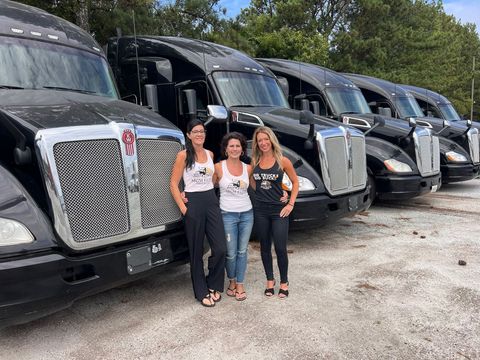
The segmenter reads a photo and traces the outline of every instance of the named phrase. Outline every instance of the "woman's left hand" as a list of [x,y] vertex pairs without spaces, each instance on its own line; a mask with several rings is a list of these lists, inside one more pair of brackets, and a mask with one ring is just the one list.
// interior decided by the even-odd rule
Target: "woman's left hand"
[[280,213],[280,217],[288,217],[292,211],[293,209],[293,205],[289,204],[287,204],[287,205],[283,207]]

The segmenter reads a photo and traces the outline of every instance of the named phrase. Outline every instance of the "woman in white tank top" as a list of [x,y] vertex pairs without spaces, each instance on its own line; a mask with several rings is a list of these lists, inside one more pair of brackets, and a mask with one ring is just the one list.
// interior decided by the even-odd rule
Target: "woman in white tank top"
[[[218,201],[213,186],[214,167],[213,160],[213,153],[203,148],[206,133],[203,123],[199,120],[192,120],[187,125],[186,149],[179,152],[173,167],[170,185],[171,193],[181,212],[184,216],[185,232],[189,247],[191,276],[195,297],[203,306],[210,307],[214,306],[216,302],[220,301],[224,286],[226,242],[223,224]],[[205,277],[203,260],[204,240],[206,235],[210,246],[211,254],[208,260],[208,267],[209,273]],[[185,195],[188,199],[187,204],[183,201],[179,187],[180,182],[183,178]]]
[[248,244],[254,221],[252,205],[248,194],[249,178],[251,174],[251,166],[242,162],[240,158],[246,150],[246,139],[241,133],[233,132],[225,135],[222,140],[221,145],[221,153],[227,159],[215,164],[215,177],[220,189],[220,205],[227,243],[226,267],[227,275],[230,281],[227,290],[227,296],[234,296],[239,302],[247,298],[244,287],[244,280],[247,264]]

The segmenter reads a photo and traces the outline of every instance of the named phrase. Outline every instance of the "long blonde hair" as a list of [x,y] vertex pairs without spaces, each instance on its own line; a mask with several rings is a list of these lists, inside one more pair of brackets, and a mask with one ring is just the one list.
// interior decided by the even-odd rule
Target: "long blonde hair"
[[272,151],[275,159],[279,166],[281,170],[283,170],[282,161],[282,157],[283,157],[280,144],[276,136],[272,130],[268,127],[262,126],[263,127],[258,127],[255,131],[253,135],[252,146],[252,167],[256,167],[259,164],[262,153],[258,146],[257,137],[258,133],[262,133],[268,136],[272,146]]

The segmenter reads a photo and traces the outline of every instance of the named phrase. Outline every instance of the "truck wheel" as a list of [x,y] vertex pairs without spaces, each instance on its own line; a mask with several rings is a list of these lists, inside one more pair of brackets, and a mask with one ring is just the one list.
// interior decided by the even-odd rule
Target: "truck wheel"
[[368,200],[366,209],[367,211],[374,202],[376,197],[376,185],[374,176],[368,173],[367,186],[370,186],[369,196],[369,200]]

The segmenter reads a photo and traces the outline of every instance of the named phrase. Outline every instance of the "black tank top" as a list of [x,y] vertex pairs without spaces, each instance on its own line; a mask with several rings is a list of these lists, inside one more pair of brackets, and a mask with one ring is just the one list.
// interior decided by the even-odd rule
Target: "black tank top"
[[262,169],[257,165],[253,171],[253,178],[256,184],[255,199],[259,204],[278,205],[283,205],[280,199],[283,194],[282,183],[284,172],[280,168],[276,161],[270,169]]

